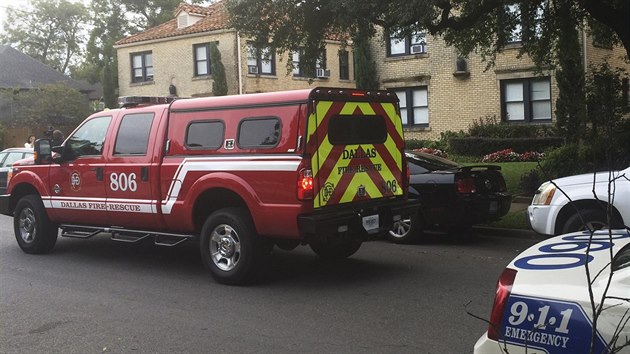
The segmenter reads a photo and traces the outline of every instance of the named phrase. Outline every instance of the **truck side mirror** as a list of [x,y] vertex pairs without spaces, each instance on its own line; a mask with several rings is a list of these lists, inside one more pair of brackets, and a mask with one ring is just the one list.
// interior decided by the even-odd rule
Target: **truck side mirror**
[[34,156],[35,164],[49,164],[52,160],[52,156],[51,141],[48,139],[39,139],[35,141],[34,148]]

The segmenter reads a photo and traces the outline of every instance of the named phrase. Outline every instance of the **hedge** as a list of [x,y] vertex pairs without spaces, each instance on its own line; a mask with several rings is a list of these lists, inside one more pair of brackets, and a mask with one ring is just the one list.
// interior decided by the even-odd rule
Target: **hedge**
[[511,149],[518,153],[522,153],[530,151],[542,152],[552,148],[558,147],[564,144],[563,138],[557,137],[525,138],[495,138],[473,137],[464,137],[460,138],[452,138],[449,140],[450,152],[456,155],[481,156],[505,149]]

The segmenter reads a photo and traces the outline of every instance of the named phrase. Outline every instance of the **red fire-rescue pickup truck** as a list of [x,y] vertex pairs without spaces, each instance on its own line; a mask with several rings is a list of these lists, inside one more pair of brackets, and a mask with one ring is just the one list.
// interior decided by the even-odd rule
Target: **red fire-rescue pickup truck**
[[364,240],[385,233],[393,222],[416,213],[417,203],[406,198],[408,175],[403,152],[404,143],[397,96],[391,92],[325,88],[303,90],[206,98],[180,99],[167,102],[165,98],[129,97],[120,100],[123,108],[98,112],[89,117],[58,147],[51,147],[51,141],[43,139],[35,143],[35,158],[14,164],[5,195],[0,196],[0,213],[14,217],[14,230],[18,244],[25,253],[47,253],[53,249],[61,228],[61,236],[86,238],[105,233],[115,241],[134,242],[151,237],[157,245],[172,246],[189,239],[198,239],[203,263],[218,282],[236,284],[251,281],[269,258],[274,245],[285,250],[307,243],[322,258],[345,258],[355,253]]

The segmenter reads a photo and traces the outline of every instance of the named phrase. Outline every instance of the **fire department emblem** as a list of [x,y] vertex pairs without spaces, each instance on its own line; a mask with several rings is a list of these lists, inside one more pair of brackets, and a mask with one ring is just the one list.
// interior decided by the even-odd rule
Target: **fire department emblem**
[[332,195],[334,191],[334,185],[331,183],[329,182],[324,185],[323,190],[322,197],[323,195],[323,199],[326,203],[329,200]]
[[81,184],[81,179],[80,174],[76,171],[74,171],[70,176],[70,183],[72,190],[76,191],[80,190]]

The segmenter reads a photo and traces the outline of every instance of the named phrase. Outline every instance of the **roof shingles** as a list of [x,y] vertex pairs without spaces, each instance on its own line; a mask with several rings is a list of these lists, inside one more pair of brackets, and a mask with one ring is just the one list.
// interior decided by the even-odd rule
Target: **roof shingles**
[[185,4],[180,4],[175,13],[182,11],[197,15],[204,15],[205,17],[192,25],[182,28],[178,28],[177,20],[176,18],[140,33],[127,37],[116,42],[116,45],[121,45],[160,39],[179,36],[218,30],[227,28],[228,18],[225,7],[221,1],[207,7]]

